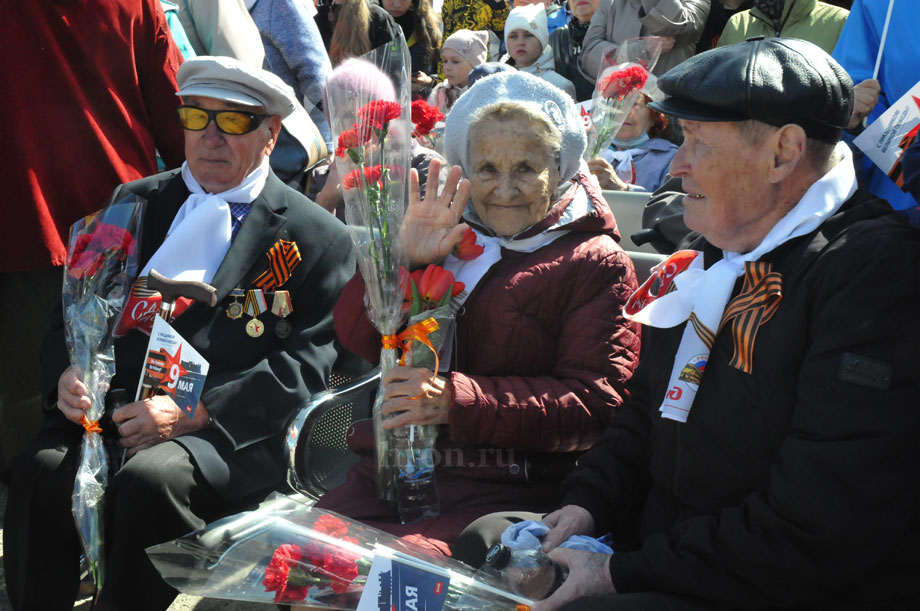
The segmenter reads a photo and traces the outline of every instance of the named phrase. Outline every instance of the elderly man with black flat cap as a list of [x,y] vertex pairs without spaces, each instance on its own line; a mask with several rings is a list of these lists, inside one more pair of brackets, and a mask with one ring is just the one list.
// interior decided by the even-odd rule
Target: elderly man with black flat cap
[[[642,353],[627,399],[598,443],[584,455],[563,485],[561,508],[543,517],[543,549],[569,571],[565,583],[531,610],[565,609],[670,610],[739,609],[920,609],[920,335],[920,234],[897,218],[885,202],[857,189],[850,153],[837,141],[851,114],[852,82],[838,64],[819,48],[802,40],[757,39],[703,53],[670,70],[658,81],[667,98],[650,106],[680,119],[686,139],[671,164],[671,173],[684,181],[686,225],[699,234],[689,248],[673,254],[631,298],[624,309],[629,318],[643,323]],[[613,555],[559,547],[572,535],[598,536],[611,533]],[[504,515],[505,524],[534,516]]]
[[[181,168],[120,186],[111,201],[136,193],[147,200],[138,255],[141,272],[115,335],[116,373],[110,388],[123,388],[132,399],[144,364],[151,324],[160,302],[159,294],[146,288],[146,278],[152,269],[170,278],[208,283],[216,289],[217,305],[177,302],[173,326],[211,365],[194,416],[189,418],[168,395],[160,394],[119,407],[102,435],[112,434],[126,451],[127,461],[111,476],[105,499],[105,580],[95,610],[159,610],[168,608],[177,593],[163,582],[143,551],[146,547],[178,537],[220,517],[252,506],[285,479],[283,440],[286,421],[310,394],[323,389],[335,357],[332,308],[342,287],[355,271],[353,250],[344,225],[302,195],[282,183],[269,169],[269,159],[283,118],[294,109],[294,92],[273,74],[226,57],[199,57],[183,64],[178,73],[180,105],[177,118],[185,130],[186,163]],[[43,430],[16,464],[5,518],[4,553],[7,586],[14,609],[72,610],[80,579],[80,548],[69,502],[83,429],[79,422],[89,404],[85,388],[69,366],[61,327],[52,329],[44,345],[43,362],[48,413]]]

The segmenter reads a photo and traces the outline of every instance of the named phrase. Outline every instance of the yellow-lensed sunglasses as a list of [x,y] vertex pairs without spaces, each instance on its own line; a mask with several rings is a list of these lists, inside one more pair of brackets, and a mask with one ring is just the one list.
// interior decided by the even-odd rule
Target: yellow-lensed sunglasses
[[269,114],[257,114],[233,110],[208,110],[194,106],[184,105],[177,108],[177,114],[180,125],[187,130],[198,131],[205,130],[209,123],[213,120],[217,126],[218,130],[225,134],[232,135],[241,135],[254,131]]

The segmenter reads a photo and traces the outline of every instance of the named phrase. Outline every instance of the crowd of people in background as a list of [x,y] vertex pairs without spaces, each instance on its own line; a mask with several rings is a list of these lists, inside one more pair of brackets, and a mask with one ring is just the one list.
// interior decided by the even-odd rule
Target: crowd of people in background
[[[888,176],[852,143],[855,138],[920,81],[920,47],[911,40],[920,5],[912,0],[279,0],[31,0],[0,12],[0,27],[11,56],[0,77],[8,139],[0,158],[0,179],[7,189],[0,270],[0,474],[12,487],[5,564],[14,608],[65,609],[79,588],[77,537],[39,526],[65,521],[67,494],[86,391],[66,367],[59,301],[70,225],[126,191],[160,204],[146,212],[157,242],[144,246],[147,259],[169,238],[182,203],[211,194],[229,205],[226,261],[241,268],[235,282],[221,266],[221,299],[252,275],[261,241],[298,240],[306,266],[293,276],[295,335],[252,341],[232,334],[222,308],[188,329],[218,364],[193,429],[160,426],[161,434],[117,481],[113,507],[139,514],[168,513],[173,521],[140,537],[136,522],[106,523],[128,545],[112,547],[116,581],[98,608],[119,610],[140,582],[154,593],[137,609],[165,609],[174,595],[143,557],[143,547],[250,505],[283,479],[281,456],[267,457],[295,403],[253,427],[241,401],[303,399],[321,390],[339,352],[375,362],[381,338],[365,317],[364,283],[347,240],[327,85],[363,87],[374,100],[399,99],[387,74],[361,56],[404,38],[410,57],[410,96],[440,110],[439,143],[412,141],[411,162],[421,182],[407,210],[410,260],[416,267],[445,261],[459,239],[458,224],[475,232],[491,268],[448,263],[468,287],[447,372],[400,367],[382,381],[401,422],[444,426],[443,448],[503,447],[527,457],[512,477],[501,467],[438,469],[443,515],[406,526],[374,492],[373,436],[358,424],[349,443],[360,456],[346,482],[319,501],[323,506],[476,565],[503,529],[524,519],[545,520],[548,552],[569,535],[611,533],[629,551],[613,559],[563,554],[574,584],[544,610],[590,595],[596,608],[697,610],[723,608],[872,608],[873,603],[918,604],[917,592],[894,593],[917,566],[900,545],[920,543],[920,499],[880,476],[901,459],[881,446],[904,448],[892,424],[868,423],[852,403],[896,414],[898,401],[915,408],[917,384],[903,372],[920,358],[916,327],[902,300],[916,294],[920,227],[920,138],[908,133],[896,175]],[[685,212],[681,244],[702,254],[681,264],[720,295],[727,316],[738,296],[767,293],[772,268],[783,272],[782,345],[760,334],[758,354],[778,362],[749,375],[755,333],[776,311],[706,322],[688,313],[666,325],[640,307],[654,300],[634,271],[603,191],[659,192]],[[585,161],[584,121],[599,77],[626,40],[651,38],[661,54],[608,149]],[[840,534],[879,505],[868,500],[821,523],[813,508],[835,512],[834,500],[854,498],[828,456],[894,500],[849,550]],[[701,338],[694,373],[710,382],[684,405],[698,426],[686,434],[656,420],[689,370],[676,367],[694,329]],[[62,585],[49,600],[38,574],[54,541],[61,548],[48,581]],[[676,593],[611,607],[611,591]],[[217,117],[224,111],[248,116],[245,131],[227,131]],[[813,548],[843,563],[808,573]],[[203,112],[204,128],[176,116],[180,105]],[[256,180],[258,187],[242,201],[220,198]],[[233,164],[226,184],[208,180],[220,163]],[[794,216],[799,201],[815,206],[812,221]],[[681,443],[704,449],[683,465]],[[630,318],[624,312],[642,290],[647,299]],[[845,452],[848,441],[868,458],[863,465]],[[761,525],[775,541],[751,543]],[[692,299],[719,301],[692,284]],[[744,573],[760,561],[769,568],[756,578]],[[775,216],[768,193],[791,218]],[[768,482],[750,499],[749,482]],[[810,574],[815,583],[802,584],[793,572]],[[165,460],[180,461],[176,473],[162,467]],[[712,584],[711,599],[693,582]],[[654,407],[655,419],[631,406]],[[857,243],[872,263],[852,254]],[[622,516],[609,507],[629,503]]]

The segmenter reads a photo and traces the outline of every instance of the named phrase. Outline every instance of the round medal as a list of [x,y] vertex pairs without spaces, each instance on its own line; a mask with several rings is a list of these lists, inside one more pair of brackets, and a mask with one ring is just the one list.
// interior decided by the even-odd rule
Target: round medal
[[243,312],[242,308],[242,304],[238,302],[235,302],[228,305],[226,309],[226,313],[229,319],[237,319],[241,318]]
[[275,324],[274,329],[275,333],[278,338],[283,339],[289,337],[292,331],[292,326],[290,322],[285,319],[279,319]]
[[255,317],[246,324],[246,333],[251,337],[255,338],[259,337],[263,334],[264,330],[264,324]]

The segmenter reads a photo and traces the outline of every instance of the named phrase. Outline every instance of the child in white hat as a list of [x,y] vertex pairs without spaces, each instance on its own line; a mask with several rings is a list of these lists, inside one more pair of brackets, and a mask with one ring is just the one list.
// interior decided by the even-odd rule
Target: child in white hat
[[515,66],[520,70],[533,74],[547,81],[566,92],[574,99],[576,91],[573,83],[555,71],[553,51],[549,41],[546,12],[542,3],[515,7],[506,19],[504,32],[505,42],[508,53],[502,60]]

